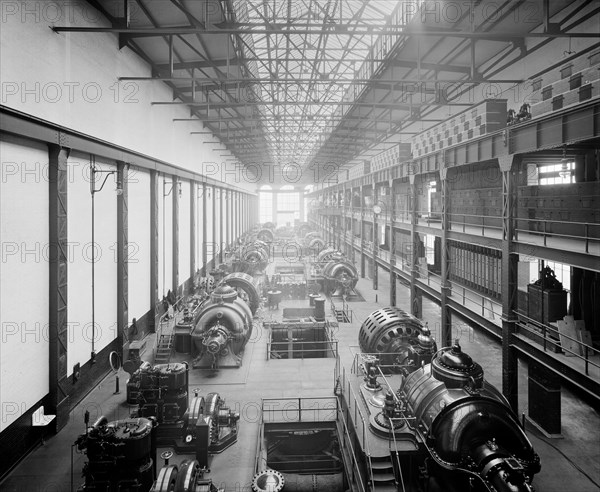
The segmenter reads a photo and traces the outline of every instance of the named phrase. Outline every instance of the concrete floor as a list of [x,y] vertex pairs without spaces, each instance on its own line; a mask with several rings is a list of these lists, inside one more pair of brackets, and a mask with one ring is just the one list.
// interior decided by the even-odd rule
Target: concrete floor
[[[202,395],[217,391],[241,417],[238,443],[212,458],[210,477],[228,492],[249,491],[251,479],[255,471],[256,448],[260,424],[260,409],[264,398],[333,397],[335,359],[266,360],[268,333],[259,328],[255,330],[246,350],[241,369],[223,369],[215,376],[204,370],[190,370],[190,395],[196,388]],[[73,410],[69,424],[57,435],[50,437],[16,467],[0,486],[2,492],[69,492],[82,482],[80,474],[86,456],[73,453],[74,485],[71,489],[71,445],[84,430],[83,415],[88,409],[92,420],[103,414],[111,420],[127,417],[132,409],[125,403],[125,385],[128,375],[120,371],[121,393],[114,396],[115,375],[110,375],[100,384]],[[600,490],[600,415],[564,388],[562,395],[562,439],[547,440],[532,427],[528,427],[529,436],[541,458],[542,470],[533,482],[538,492],[588,492]],[[354,313],[354,324],[341,324],[337,334],[341,364],[348,372],[358,348],[358,330],[365,317],[379,307],[387,305],[389,297],[387,277],[380,273],[380,289],[375,291],[370,280],[360,279],[357,288],[366,300],[349,304]],[[459,340],[464,350],[483,366],[486,379],[499,387],[501,376],[501,351],[498,342],[454,319],[453,336]],[[439,306],[423,298],[423,317],[435,335],[439,322]],[[527,367],[522,362],[519,367],[520,395],[520,411],[527,412]],[[280,319],[283,307],[308,306],[308,301],[286,301],[281,303],[279,311],[261,310],[260,317]],[[397,293],[398,307],[408,309],[409,290],[399,285]],[[184,356],[177,354],[174,360],[184,360]],[[186,458],[180,455],[174,462]]]

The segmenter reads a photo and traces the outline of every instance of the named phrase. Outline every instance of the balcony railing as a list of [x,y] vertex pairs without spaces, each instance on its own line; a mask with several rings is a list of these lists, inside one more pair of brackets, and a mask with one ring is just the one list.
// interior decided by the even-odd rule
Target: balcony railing
[[[570,240],[584,240],[583,249],[585,253],[598,253],[597,249],[600,244],[600,223],[582,222],[567,221],[526,218],[515,218],[515,240],[525,243],[539,244],[532,238],[539,235],[543,246],[547,246],[549,241],[559,238]],[[596,250],[591,252],[590,246]]]
[[594,359],[596,355],[600,354],[599,350],[577,338],[561,332],[555,327],[542,323],[519,312],[514,312],[518,319],[517,326],[517,332],[523,333],[526,337],[536,339],[541,338],[540,344],[542,345],[544,352],[546,352],[553,347],[557,347],[560,340],[564,341],[560,345],[560,349],[565,352],[565,356],[574,357],[583,361],[584,371],[585,375],[590,376],[590,366],[600,370],[600,361]]

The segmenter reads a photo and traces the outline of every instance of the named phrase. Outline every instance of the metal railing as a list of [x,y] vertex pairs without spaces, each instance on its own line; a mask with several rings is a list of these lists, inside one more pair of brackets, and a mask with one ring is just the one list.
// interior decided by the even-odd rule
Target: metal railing
[[[467,231],[467,228],[479,228],[476,233],[486,237],[486,229],[489,237],[489,232],[495,231],[495,237],[502,231],[502,222],[503,218],[500,216],[476,214],[471,214],[450,212],[447,214],[449,227],[450,230],[457,230],[457,228],[452,226],[462,226],[462,233],[475,233],[475,231]],[[472,221],[467,221],[467,218],[472,218]]]
[[[589,376],[589,365],[600,369],[600,363],[589,359],[600,353],[599,350],[588,344],[565,333],[561,333],[558,329],[540,322],[521,313],[514,311],[514,314],[518,317],[517,329],[526,336],[529,333],[542,338],[541,344],[545,353],[550,345],[558,347],[558,344],[561,339],[566,339],[574,342],[572,347],[579,347],[577,351],[571,348],[565,346],[561,342],[560,346],[561,350],[565,352],[565,357],[568,354],[584,361],[584,367],[585,375]],[[554,337],[549,337],[552,333]]]
[[[366,472],[362,472],[358,463],[358,455],[352,446],[351,451],[353,458],[353,464],[360,480],[356,481],[362,491],[366,491],[369,483],[371,484],[371,491],[375,491],[371,454],[368,438],[370,432],[368,428],[368,418],[365,418],[359,406],[358,400],[349,380],[346,379],[346,372],[344,367],[338,378],[340,389],[340,397],[346,402],[346,415],[344,416],[343,405],[339,406],[344,428],[348,442],[352,443],[352,434],[360,444],[366,460],[367,468]],[[352,422],[352,432],[349,423]],[[349,420],[352,415],[353,419]]]
[[[306,353],[312,353],[317,352],[326,354],[329,352],[333,358],[338,356],[338,340],[312,341],[296,341],[290,342],[286,341],[278,342],[272,342],[270,339],[267,343],[267,360],[273,358],[270,353],[274,350],[282,354],[287,354],[288,359],[295,354],[300,353],[301,355],[300,359],[304,359]],[[322,346],[321,348],[304,349],[304,345],[307,344],[316,345],[317,347]],[[292,343],[293,347],[290,351],[289,344]],[[302,347],[300,349],[296,348],[298,344]],[[280,346],[283,347],[282,349],[276,348]]]
[[156,357],[156,354],[163,331],[168,327],[172,320],[175,325],[177,314],[181,309],[185,296],[180,296],[176,301],[173,307],[173,319],[168,318],[169,310],[167,309],[159,318],[155,332],[156,335],[153,350],[153,357]]
[[[480,291],[475,290],[465,286],[459,282],[453,280],[449,280],[450,288],[449,296],[452,298],[460,297],[462,306],[467,307],[467,303],[475,304],[479,301],[481,313],[480,313],[482,317],[489,319],[494,319],[501,315],[501,304],[495,299]],[[466,296],[466,291],[478,297],[478,300]],[[499,311],[494,311],[493,306],[497,307]],[[462,295],[459,291],[460,288],[462,291]],[[486,308],[486,303],[490,305]],[[469,308],[471,311],[475,312],[474,310]],[[488,315],[485,314],[487,310]]]
[[339,409],[339,400],[334,396],[324,396],[320,397],[295,397],[261,398],[261,423],[281,423],[320,422],[335,422],[337,418]]
[[[519,233],[530,235],[541,235],[543,240],[543,246],[547,246],[547,242],[548,238],[560,238],[581,240],[585,239],[585,253],[589,253],[590,242],[600,242],[600,224],[598,223],[567,221],[515,217],[515,227],[514,232],[516,241],[527,243],[519,238]],[[551,229],[560,230],[561,227],[577,229],[581,231],[579,234],[574,233],[550,232]],[[522,223],[526,223],[526,228],[523,227]],[[530,244],[538,244],[534,242]],[[592,236],[589,235],[593,232]]]
[[[344,321],[342,322],[353,323],[353,310],[349,308],[348,304],[344,298],[342,298],[342,308],[341,310],[343,317],[349,321]],[[337,308],[333,300],[330,298],[330,306],[331,312],[333,317],[337,319]]]

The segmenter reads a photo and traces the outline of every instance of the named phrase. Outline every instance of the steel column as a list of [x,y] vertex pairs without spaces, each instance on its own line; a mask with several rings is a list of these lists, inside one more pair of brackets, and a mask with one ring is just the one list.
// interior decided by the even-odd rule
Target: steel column
[[227,220],[226,213],[226,203],[225,205],[226,198],[225,191],[222,187],[219,190],[219,230],[218,254],[219,260],[219,264],[223,263],[223,252],[226,240],[225,233],[226,235],[226,229],[225,221]]
[[498,159],[499,164],[502,175],[502,218],[503,222],[502,239],[501,279],[502,291],[502,392],[509,402],[514,411],[518,413],[518,359],[516,351],[512,344],[513,335],[516,330],[517,319],[515,313],[517,297],[518,263],[518,255],[514,253],[513,247],[514,231],[514,218],[516,210],[516,176],[520,159],[518,155],[512,154]]
[[[372,215],[373,219],[372,224],[372,242],[373,246],[372,253],[373,277],[372,281],[374,290],[378,290],[378,267],[377,258],[379,250],[379,234],[378,227],[379,223],[377,219],[378,219],[378,215],[372,210]],[[374,182],[373,187],[373,203],[377,205],[378,201],[377,187]]]
[[202,249],[202,256],[201,260],[202,264],[202,268],[204,272],[204,276],[208,275],[207,274],[207,245],[208,241],[207,234],[208,230],[206,216],[207,218],[207,195],[208,189],[207,185],[203,181],[202,186],[202,206],[203,210],[202,225],[202,236],[203,240]]
[[159,196],[158,173],[156,170],[150,170],[150,200],[151,204],[150,211],[150,253],[151,257],[150,270],[150,298],[151,312],[155,314],[150,321],[150,329],[153,333],[156,328],[157,318],[159,315],[160,306],[159,299],[159,280],[158,276],[159,268]]
[[415,174],[410,174],[409,178],[411,193],[411,242],[412,246],[411,257],[410,299],[411,313],[415,316],[420,318],[422,314],[422,293],[418,287],[416,281],[419,276],[418,267],[418,251],[419,247],[418,234],[416,231],[417,221],[417,211],[418,193]]
[[190,274],[193,287],[193,282],[196,271],[196,256],[197,234],[197,185],[196,181],[192,180],[190,182]]
[[172,291],[178,298],[179,288],[179,178],[173,174],[172,179],[172,256]]
[[360,223],[360,274],[361,278],[365,278],[365,266],[364,243],[364,234],[363,211],[363,206],[364,200],[363,191],[363,185],[360,185],[359,189],[360,197],[360,209],[359,214],[360,220],[359,225]]
[[440,170],[441,191],[442,195],[441,206],[442,206],[441,215],[441,297],[440,301],[441,311],[441,331],[440,344],[443,346],[451,346],[452,342],[452,334],[451,311],[447,301],[451,293],[450,274],[451,267],[449,255],[448,236],[449,223],[448,218],[448,213],[450,205],[450,195],[449,182],[447,178],[449,168],[443,167]]
[[68,180],[67,159],[69,150],[53,144],[49,146],[49,243],[52,247],[49,262],[49,404],[48,413],[55,414],[56,418],[52,428],[56,433],[69,422],[69,397],[67,383],[68,319],[67,299],[68,281],[68,223],[67,214]]
[[395,216],[395,207],[396,207],[394,190],[393,185],[393,181],[391,178],[388,183],[390,196],[389,224],[390,242],[389,240],[390,262],[390,267],[389,271],[390,275],[390,299],[389,304],[394,308],[397,304],[396,296],[397,284],[397,277],[394,269],[396,265],[396,259],[395,255],[396,249],[396,236],[394,228]]
[[216,268],[218,265],[218,251],[217,228],[216,214],[217,206],[217,192],[219,188],[215,186],[212,191],[212,199],[213,203],[212,208],[213,213],[212,230],[212,256],[213,268]]
[[305,202],[304,196],[304,192],[300,190],[299,195],[299,205],[300,219],[299,219],[301,223],[305,221],[305,205],[304,200]]
[[117,336],[117,345],[121,359],[123,361],[123,334],[128,324],[128,179],[127,164],[121,161],[117,161],[117,182],[122,184],[122,193],[117,196]]

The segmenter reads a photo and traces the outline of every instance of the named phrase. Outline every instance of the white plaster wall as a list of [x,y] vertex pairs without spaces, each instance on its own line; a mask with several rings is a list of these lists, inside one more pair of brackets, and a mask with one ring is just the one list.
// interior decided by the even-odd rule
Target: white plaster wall
[[1,329],[0,354],[0,433],[49,392],[48,297],[49,267],[48,237],[49,233],[48,206],[48,151],[45,145],[7,137],[0,144],[1,173],[0,190],[1,248],[0,275],[2,282],[0,293],[0,315]]
[[[68,318],[69,332],[67,362],[67,371],[69,375],[73,373],[73,365],[77,363],[84,364],[90,359],[92,348],[97,354],[116,337],[117,292],[115,287],[117,282],[117,196],[115,192],[115,175],[110,175],[101,191],[94,194],[95,205],[94,230],[95,238],[92,244],[92,201],[90,189],[89,155],[72,153],[68,160],[69,175],[68,190],[68,234],[69,252],[68,275]],[[95,270],[94,286],[95,290],[95,325],[92,324],[92,263]],[[96,159],[96,168],[104,170],[116,170],[116,166],[104,161]],[[100,188],[106,174],[97,174],[96,179],[96,189]]]
[[179,274],[179,283],[180,285],[190,278],[191,274],[190,269],[190,187],[190,181],[182,181],[181,186],[181,196],[179,202],[179,266],[178,270]]
[[144,171],[131,169],[128,174],[128,277],[129,281],[128,294],[128,324],[135,318],[139,319],[150,310],[151,292],[150,278],[151,262],[151,253],[150,249],[151,239],[150,233],[151,217],[150,182],[150,174]]
[[10,3],[10,9],[3,9],[2,28],[0,32],[0,81],[2,85],[2,104],[20,111],[148,155],[161,160],[223,180],[229,175],[228,181],[250,190],[256,185],[230,175],[234,164],[226,166],[224,152],[214,150],[218,145],[211,135],[190,135],[190,131],[200,131],[204,128],[201,122],[172,122],[173,118],[189,118],[189,109],[184,105],[152,106],[154,101],[172,101],[172,91],[163,82],[143,81],[118,83],[119,76],[151,76],[150,67],[128,48],[118,49],[117,35],[105,33],[54,33],[48,26],[111,27],[86,1],[55,2],[23,1]]

